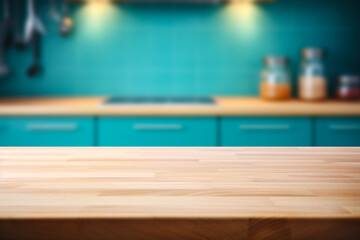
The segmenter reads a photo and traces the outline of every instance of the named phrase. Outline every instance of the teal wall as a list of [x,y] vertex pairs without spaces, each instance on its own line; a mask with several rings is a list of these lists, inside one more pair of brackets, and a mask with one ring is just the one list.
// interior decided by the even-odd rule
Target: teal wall
[[329,49],[328,68],[332,82],[339,73],[360,73],[360,21],[359,12],[360,2],[356,0],[279,0],[273,3],[258,3],[252,6],[237,6],[224,4],[212,5],[152,5],[118,4],[106,7],[101,11],[96,11],[85,4],[78,3],[70,5],[76,28],[72,36],[64,39],[57,34],[58,26],[49,18],[47,2],[43,1],[40,7],[48,32],[43,41],[43,57],[44,73],[39,77],[30,80],[24,74],[31,61],[31,51],[19,52],[12,50],[8,52],[8,61],[13,71],[12,77],[0,80],[0,95],[5,96],[56,95],[237,95],[258,95],[259,73],[262,67],[262,58],[269,54],[284,54],[292,59],[292,70],[295,75],[299,64],[299,52],[303,46],[320,46]]

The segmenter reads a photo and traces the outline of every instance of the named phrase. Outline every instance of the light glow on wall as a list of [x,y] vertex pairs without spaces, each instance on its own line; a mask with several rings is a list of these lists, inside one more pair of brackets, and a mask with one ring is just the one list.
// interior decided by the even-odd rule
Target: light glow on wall
[[87,31],[94,34],[98,35],[102,33],[106,30],[108,26],[114,24],[114,22],[118,16],[120,12],[120,8],[114,3],[108,0],[88,0],[80,10],[79,15],[82,21],[82,28]]
[[261,15],[261,11],[257,4],[251,0],[234,0],[225,6],[225,14],[232,28],[238,29],[241,33],[245,33],[249,36],[256,35],[258,28],[258,19]]

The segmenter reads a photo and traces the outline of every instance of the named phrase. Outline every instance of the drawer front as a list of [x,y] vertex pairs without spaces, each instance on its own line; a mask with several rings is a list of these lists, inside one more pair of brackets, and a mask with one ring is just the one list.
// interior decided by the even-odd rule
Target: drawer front
[[360,118],[353,118],[349,117],[343,118],[327,118],[318,118],[314,121],[316,121],[316,132],[315,141],[317,146],[360,146]]
[[312,122],[311,118],[252,118],[245,117],[241,118],[221,118],[221,145],[224,146],[296,146],[311,146],[312,140]]
[[217,118],[115,118],[107,117],[99,119],[99,145],[102,146],[216,146],[217,140]]
[[20,117],[7,117],[5,118],[0,118],[0,145],[3,146],[93,146],[95,141],[94,136],[94,131],[95,127],[93,118],[78,118],[56,117],[28,117],[24,118]]

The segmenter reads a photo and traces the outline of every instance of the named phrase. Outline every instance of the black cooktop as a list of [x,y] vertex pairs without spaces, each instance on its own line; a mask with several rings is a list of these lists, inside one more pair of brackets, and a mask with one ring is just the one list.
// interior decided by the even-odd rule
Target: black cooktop
[[147,105],[145,104],[152,105],[167,105],[165,104],[174,105],[211,105],[215,104],[215,102],[212,97],[110,97],[102,104],[105,105]]

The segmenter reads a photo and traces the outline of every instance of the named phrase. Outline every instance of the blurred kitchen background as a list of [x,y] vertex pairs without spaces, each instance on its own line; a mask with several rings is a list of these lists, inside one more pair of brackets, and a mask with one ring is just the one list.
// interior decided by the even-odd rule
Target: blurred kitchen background
[[[262,60],[267,55],[283,55],[289,57],[291,62],[293,93],[296,97],[297,75],[301,57],[300,52],[302,48],[312,46],[326,48],[328,52],[326,62],[330,84],[330,93],[333,94],[337,77],[341,74],[359,74],[360,66],[360,16],[358,11],[360,4],[359,0],[279,0],[267,3],[246,1],[240,2],[211,4],[171,3],[156,3],[156,1],[144,1],[149,3],[134,3],[130,0],[126,3],[115,3],[111,1],[78,1],[69,3],[69,13],[74,23],[73,32],[65,39],[59,35],[59,24],[50,17],[50,0],[37,0],[38,10],[47,32],[43,37],[41,59],[44,69],[42,75],[30,80],[25,73],[32,61],[32,52],[28,49],[22,52],[12,48],[6,52],[6,60],[12,72],[9,78],[0,82],[0,96],[110,95],[226,95],[259,96],[259,74],[263,67]],[[17,2],[24,9],[25,0],[12,0],[11,3]],[[61,12],[61,1],[56,1],[58,11]]]
[[[10,71],[0,77],[0,121],[11,130],[0,133],[0,145],[59,145],[164,146],[168,145],[189,146],[301,146],[360,145],[360,107],[359,100],[360,48],[360,0],[285,0],[263,1],[170,0],[152,1],[142,0],[113,1],[91,0],[86,1],[14,0],[0,0],[4,62]],[[99,110],[99,104],[93,98],[90,105],[77,105],[80,97],[98,97],[138,97],[225,97],[215,102],[216,107],[179,107],[179,113],[169,107],[161,109],[125,109],[113,107],[107,110]],[[326,80],[325,84],[316,85],[315,88],[325,88],[323,97],[299,100],[299,82],[304,72],[304,48],[310,48],[310,58],[313,54],[320,59],[320,70],[315,73]],[[30,38],[24,50],[14,44],[17,37],[24,42],[29,20],[28,7],[32,1],[46,32],[29,33]],[[260,82],[278,82],[290,86],[277,95]],[[131,135],[136,126],[142,130],[149,128],[157,141],[143,140],[143,133]],[[87,120],[91,131],[83,136],[89,140],[76,142],[72,136],[81,137],[83,120]],[[12,44],[5,47],[7,18],[11,20]],[[132,140],[116,138],[116,127],[120,125]],[[209,125],[199,132],[191,132],[185,125],[197,121],[193,129],[206,125],[206,118]],[[60,25],[66,23],[70,29],[69,33],[62,36]],[[181,135],[154,131],[163,130],[181,130]],[[239,124],[246,133],[234,136]],[[66,104],[54,103],[56,97],[61,97]],[[39,65],[34,57],[34,50],[38,49]],[[52,144],[52,132],[60,134]],[[106,140],[100,140],[103,134],[113,135]],[[210,141],[195,141],[193,135]],[[43,98],[43,102],[33,101],[34,97]],[[305,134],[304,141],[299,141],[299,134]],[[71,109],[71,97],[77,97]],[[25,134],[22,141],[18,139],[18,134]],[[281,69],[269,69],[278,64]],[[256,133],[248,132],[253,128],[257,129]],[[271,71],[276,71],[274,81]],[[244,97],[250,97],[248,105]],[[206,103],[210,99],[199,99]],[[49,141],[35,141],[43,138]],[[6,4],[10,7],[7,15]]]

